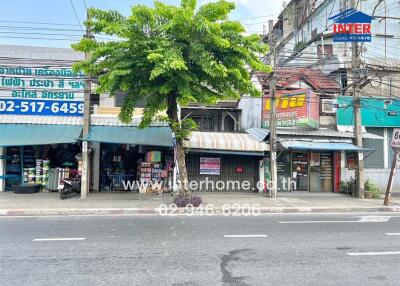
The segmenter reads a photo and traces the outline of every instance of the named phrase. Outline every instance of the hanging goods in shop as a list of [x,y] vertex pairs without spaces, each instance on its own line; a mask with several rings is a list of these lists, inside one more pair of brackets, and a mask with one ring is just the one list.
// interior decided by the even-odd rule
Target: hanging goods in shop
[[42,184],[42,171],[43,161],[42,159],[38,159],[36,160],[35,177],[35,183],[40,184]]
[[45,169],[49,170],[50,166],[50,160],[43,160],[43,169]]
[[151,152],[147,152],[146,157],[146,162],[161,162],[161,152],[159,151],[149,151]]
[[28,183],[28,168],[24,168],[23,171],[23,183]]

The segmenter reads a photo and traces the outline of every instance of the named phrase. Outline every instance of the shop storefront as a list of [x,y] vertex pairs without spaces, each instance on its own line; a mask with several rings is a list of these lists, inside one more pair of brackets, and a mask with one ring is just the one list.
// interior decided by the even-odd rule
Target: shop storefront
[[[341,132],[333,130],[306,130],[286,128],[277,128],[278,140],[278,155],[277,159],[278,181],[278,191],[297,191],[320,192],[339,192],[343,178],[343,170],[348,167],[344,164],[346,157],[350,158],[358,152],[359,148],[352,143],[355,134],[348,132]],[[261,128],[253,128],[247,131],[254,138],[260,142],[269,142],[269,130]],[[266,179],[269,175],[269,153],[264,160],[265,169],[264,170]],[[368,133],[364,133],[363,137],[369,139],[382,141],[382,137]],[[364,158],[368,158],[374,151],[374,148],[363,148]]]
[[[147,189],[142,189],[136,182],[140,183],[145,187],[150,181],[162,183],[164,191],[171,191],[171,187],[173,174],[173,151],[172,134],[169,128],[165,125],[152,127],[141,129],[136,126],[121,125],[115,126],[95,125],[91,126],[88,140],[99,149],[93,151],[99,155],[94,157],[93,164],[99,171],[92,179],[94,185],[98,180],[99,187],[98,191],[123,191],[152,192],[159,192],[156,188]],[[114,124],[118,124],[115,120]]]
[[[169,187],[173,174],[173,152],[171,148],[159,146],[138,145],[128,144],[120,144],[100,143],[100,191],[131,191],[127,182],[143,182],[156,181],[165,183],[165,187]],[[132,191],[139,191],[138,185],[132,185]]]
[[[297,151],[281,151],[277,159],[278,183],[278,191],[284,192],[291,191],[325,192],[333,192],[335,188],[336,168],[334,159],[337,153],[332,151],[326,151],[322,152],[318,151]],[[265,161],[265,165],[269,164],[269,156]]]
[[187,151],[187,166],[189,181],[196,182],[191,186],[194,186],[193,191],[216,192],[259,192],[264,190],[257,183],[264,180],[264,168],[262,164],[266,153],[269,149],[269,145],[262,142],[258,142],[247,134],[241,133],[215,132],[193,132],[189,140],[185,144]]
[[2,148],[2,154],[0,154],[0,162],[3,167],[3,173],[0,175],[4,182],[2,187],[6,191],[15,190],[15,187],[24,184],[35,186],[35,190],[50,191],[57,191],[59,186],[60,179],[67,177],[78,175],[80,170],[80,159],[81,145],[78,141],[82,128],[81,126],[67,125],[18,124],[0,124],[0,133],[3,135],[0,139],[0,145]]

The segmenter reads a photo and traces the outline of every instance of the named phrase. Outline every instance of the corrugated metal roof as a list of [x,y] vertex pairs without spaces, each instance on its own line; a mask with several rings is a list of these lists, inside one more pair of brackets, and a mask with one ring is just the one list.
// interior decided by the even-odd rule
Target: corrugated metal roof
[[76,50],[65,48],[37,47],[33,46],[9,45],[0,45],[0,57],[9,57],[14,58],[14,64],[19,65],[24,59],[26,62],[30,59],[37,59],[58,60],[69,61],[73,62],[77,61],[84,60],[84,53],[75,51]]
[[0,115],[0,124],[34,124],[63,125],[82,125],[83,123],[82,117],[66,116],[37,116],[25,115],[21,116],[11,115]]
[[[354,133],[350,132],[342,132],[335,130],[328,129],[310,130],[306,130],[291,128],[277,128],[277,135],[284,135],[284,137],[296,136],[309,137],[320,137],[343,138],[349,138],[354,139]],[[262,128],[253,128],[246,131],[256,140],[260,142],[266,140],[269,135],[269,130]],[[383,139],[383,137],[373,134],[365,132],[361,137],[368,139]]]
[[[345,138],[354,138],[354,133],[350,132],[342,132],[335,130],[331,130],[327,129],[325,130],[321,129],[317,130],[306,130],[286,129],[277,129],[277,134],[280,135],[285,135],[306,136],[328,137]],[[383,139],[383,137],[369,133],[363,133],[362,137],[368,139]]]
[[268,129],[260,128],[252,128],[248,130],[245,131],[250,134],[250,136],[259,142],[262,142],[266,140],[269,134],[269,130]]
[[280,143],[285,149],[294,150],[305,150],[328,151],[356,151],[361,150],[370,151],[373,149],[365,149],[361,148],[361,149],[354,145],[350,143],[336,142],[317,142],[311,141],[291,140],[288,140],[284,141],[280,141]]
[[364,57],[362,61],[368,67],[378,70],[389,70],[400,71],[400,61],[399,59],[389,58],[366,58]]
[[141,129],[137,127],[106,126],[92,126],[87,140],[91,141],[109,143],[129,144],[159,146],[165,146],[172,147],[173,143],[172,130],[168,127],[153,127]]
[[[97,115],[95,114],[91,116],[91,124],[93,125],[114,126],[139,126],[139,125],[141,121],[141,117],[133,117],[131,122],[126,124],[121,122],[118,118],[117,116],[109,115]],[[150,125],[154,127],[160,126],[158,127],[164,126],[168,126],[168,124],[164,122],[154,122]]]
[[184,146],[189,149],[195,149],[232,151],[253,152],[261,152],[269,150],[269,145],[263,142],[259,142],[254,139],[245,133],[236,133],[214,132],[200,132],[196,131],[191,133],[190,139],[184,142]]
[[72,143],[76,142],[79,138],[82,131],[82,126],[66,125],[50,125],[46,124],[42,125],[38,124],[33,125],[31,124],[0,124],[0,146],[11,146],[44,145],[49,144]]
[[[35,116],[25,115],[21,116],[9,115],[0,115],[0,124],[4,123],[21,124],[48,124],[55,125],[59,124],[66,125],[82,125],[83,121],[82,117],[66,116]],[[134,117],[131,122],[127,124],[122,123],[116,116],[108,115],[97,115],[95,114],[91,116],[91,125],[108,126],[139,126],[141,119],[140,117]],[[155,122],[150,125],[153,126],[168,126],[168,124],[163,122]]]

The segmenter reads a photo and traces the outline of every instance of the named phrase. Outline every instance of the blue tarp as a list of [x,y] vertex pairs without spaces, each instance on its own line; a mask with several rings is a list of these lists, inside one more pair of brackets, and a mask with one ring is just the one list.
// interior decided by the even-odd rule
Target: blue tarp
[[87,139],[89,141],[101,142],[106,143],[129,144],[142,145],[163,146],[173,147],[172,134],[170,127],[152,127],[141,129],[137,127],[104,126],[91,126],[90,129],[89,135]]
[[0,146],[14,146],[37,145],[68,143],[75,143],[79,138],[83,127],[79,125],[63,125],[29,124],[0,124]]
[[372,151],[372,149],[360,149],[356,146],[350,143],[327,142],[314,142],[310,141],[292,140],[283,140],[278,142],[286,149],[295,150],[304,150],[327,151],[356,151],[360,150],[365,151]]

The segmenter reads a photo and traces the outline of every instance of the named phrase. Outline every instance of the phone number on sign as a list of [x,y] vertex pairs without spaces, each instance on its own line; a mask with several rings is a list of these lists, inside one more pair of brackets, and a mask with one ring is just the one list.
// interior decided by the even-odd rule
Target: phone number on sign
[[192,204],[185,205],[187,206],[183,208],[178,208],[176,204],[161,204],[158,209],[159,215],[164,216],[172,216],[182,214],[189,216],[197,215],[202,216],[212,216],[216,214],[221,214],[225,216],[257,216],[261,214],[260,207],[258,204],[251,205],[247,204],[239,205],[241,204],[224,204],[221,208],[215,209],[212,204],[201,205],[195,208]]
[[16,100],[4,100],[0,99],[0,114],[29,114],[52,115],[56,114],[65,115],[73,115],[77,116],[82,115],[84,110],[84,106],[83,102],[77,102],[45,100],[44,101],[34,100],[30,101]]

